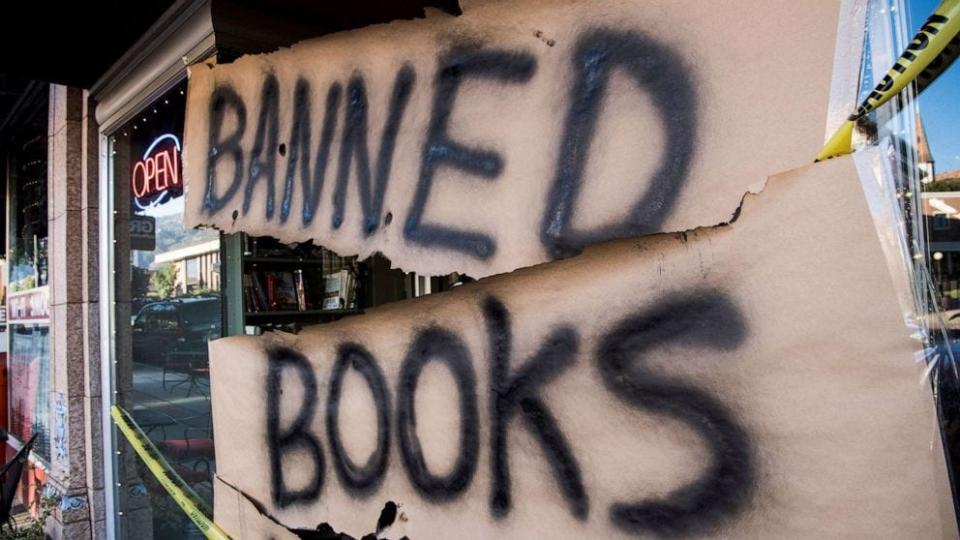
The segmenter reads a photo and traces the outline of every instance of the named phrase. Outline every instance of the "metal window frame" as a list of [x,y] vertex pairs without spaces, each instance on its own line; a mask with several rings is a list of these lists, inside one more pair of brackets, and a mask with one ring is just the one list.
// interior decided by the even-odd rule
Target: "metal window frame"
[[91,88],[90,94],[98,102],[95,114],[101,133],[111,133],[132,117],[143,107],[147,105],[184,78],[186,65],[206,59],[215,52],[214,30],[210,0],[195,1],[177,0],[147,31]]
[[122,529],[119,508],[119,479],[117,475],[117,432],[109,412],[115,403],[116,390],[115,317],[115,243],[113,227],[115,212],[114,208],[115,178],[112,161],[113,143],[112,134],[144,107],[186,78],[186,65],[207,59],[216,52],[210,0],[197,1],[179,0],[164,13],[91,89],[91,96],[98,102],[95,115],[99,126],[99,247],[100,341],[101,381],[103,392],[101,415],[106,538],[112,539],[121,537]]
[[860,69],[862,58],[863,45],[867,28],[867,13],[869,0],[841,0],[839,11],[828,110],[825,126],[824,143],[828,140],[857,105]]

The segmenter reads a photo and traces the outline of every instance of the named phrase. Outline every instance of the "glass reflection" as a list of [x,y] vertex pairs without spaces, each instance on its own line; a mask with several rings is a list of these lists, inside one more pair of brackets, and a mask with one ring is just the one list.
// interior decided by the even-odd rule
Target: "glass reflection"
[[[115,182],[116,294],[116,349],[118,402],[125,407],[176,471],[202,497],[212,504],[212,479],[215,469],[209,396],[207,342],[222,335],[220,284],[220,239],[217,231],[183,229],[184,194],[180,155],[184,112],[183,84],[170,91],[113,134],[113,165]],[[154,538],[181,538],[199,535],[194,526],[124,442],[118,464],[118,476],[127,488],[119,491],[122,537],[140,539],[148,529]]]

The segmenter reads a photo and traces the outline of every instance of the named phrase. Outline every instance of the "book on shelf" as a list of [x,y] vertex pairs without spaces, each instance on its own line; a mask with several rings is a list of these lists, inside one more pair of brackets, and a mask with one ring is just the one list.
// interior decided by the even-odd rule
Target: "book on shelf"
[[244,274],[249,278],[252,300],[253,300],[252,305],[256,308],[251,311],[266,311],[269,309],[269,305],[265,289],[258,273],[254,271]]
[[262,310],[262,306],[258,301],[254,292],[253,282],[253,278],[250,273],[244,273],[242,279],[245,311],[250,312],[258,312]]
[[340,271],[324,275],[324,283],[323,302],[321,308],[325,310],[338,309],[347,309],[355,306],[355,296],[356,284],[354,274],[345,268]]
[[[354,269],[339,261],[327,261],[325,253],[322,261],[307,259],[305,268],[288,258],[278,259],[274,265],[267,259],[274,253],[266,253],[267,257],[262,260],[253,261],[244,270],[242,280],[245,313],[288,312],[312,312],[316,310],[339,310],[357,308],[357,275]],[[264,251],[261,246],[250,245],[248,252],[256,255]],[[322,266],[338,270],[324,273]]]
[[293,272],[298,309],[301,311],[306,311],[310,308],[310,304],[307,299],[304,278],[302,269],[298,269]]
[[300,310],[297,294],[297,290],[293,271],[276,271],[272,270],[263,272],[265,280],[268,303],[271,310],[277,311]]

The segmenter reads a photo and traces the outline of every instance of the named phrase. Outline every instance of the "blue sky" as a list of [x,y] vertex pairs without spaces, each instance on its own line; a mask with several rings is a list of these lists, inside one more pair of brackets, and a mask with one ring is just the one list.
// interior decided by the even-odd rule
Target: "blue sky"
[[[960,58],[920,95],[919,100],[920,109],[937,172],[960,169]],[[912,25],[914,33],[926,18],[939,4],[941,0],[908,0]]]

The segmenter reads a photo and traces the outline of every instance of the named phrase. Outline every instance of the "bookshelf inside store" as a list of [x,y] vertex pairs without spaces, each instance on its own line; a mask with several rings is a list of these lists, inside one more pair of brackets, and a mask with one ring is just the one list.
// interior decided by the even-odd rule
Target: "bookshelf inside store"
[[341,257],[329,250],[311,243],[284,244],[272,238],[243,236],[242,280],[244,325],[246,333],[259,333],[265,330],[323,322],[362,312],[364,306],[361,281],[366,275],[365,265],[353,257]]
[[314,243],[284,244],[271,237],[257,237],[241,234],[237,250],[240,268],[238,293],[242,291],[242,301],[236,303],[242,311],[242,331],[246,334],[259,334],[269,330],[297,331],[304,326],[329,322],[360,313],[374,306],[445,291],[471,280],[465,275],[423,276],[393,268],[389,260],[378,254],[360,261],[357,257],[343,257]]

